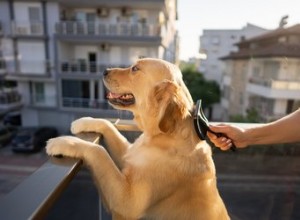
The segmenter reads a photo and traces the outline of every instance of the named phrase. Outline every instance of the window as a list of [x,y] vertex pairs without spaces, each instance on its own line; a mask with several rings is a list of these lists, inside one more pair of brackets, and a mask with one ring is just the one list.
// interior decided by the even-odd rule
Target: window
[[41,21],[40,10],[40,8],[38,7],[29,7],[28,10],[29,17],[29,21]]
[[220,43],[220,38],[218,36],[214,36],[213,38],[212,36],[211,43],[215,45],[221,44]]
[[29,88],[31,96],[31,103],[35,105],[36,104],[44,104],[46,101],[45,93],[44,84],[40,82],[30,82],[29,84]]

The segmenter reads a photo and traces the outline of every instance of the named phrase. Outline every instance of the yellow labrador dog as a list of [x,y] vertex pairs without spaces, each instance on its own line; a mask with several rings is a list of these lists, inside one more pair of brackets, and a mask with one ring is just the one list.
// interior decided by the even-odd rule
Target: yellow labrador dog
[[102,134],[107,144],[107,150],[100,146],[72,136],[63,136],[49,140],[46,148],[49,155],[61,155],[83,159],[93,173],[96,184],[114,219],[192,220],[218,220],[229,219],[226,209],[216,186],[215,168],[210,147],[205,141],[201,141],[194,130],[193,121],[191,114],[193,110],[193,101],[183,81],[180,70],[174,65],[163,60],[147,58],[138,60],[135,64],[128,68],[117,68],[107,69],[104,73],[104,82],[109,91],[108,101],[114,108],[132,111],[137,125],[143,133],[134,143],[129,143],[108,120],[85,117],[74,121],[70,127],[73,134],[84,132],[97,132]]

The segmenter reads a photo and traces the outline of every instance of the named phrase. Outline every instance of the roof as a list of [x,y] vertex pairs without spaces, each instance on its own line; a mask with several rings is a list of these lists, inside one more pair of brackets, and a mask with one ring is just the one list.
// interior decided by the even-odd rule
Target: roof
[[267,32],[261,35],[251,38],[242,41],[237,44],[238,45],[242,44],[246,44],[250,43],[264,40],[276,37],[285,36],[295,34],[300,36],[300,24],[297,24],[288,28],[279,28],[271,31],[267,31]]
[[236,44],[239,48],[238,52],[233,52],[226,56],[219,58],[223,60],[234,59],[247,59],[257,57],[255,58],[272,57],[281,57],[296,58],[300,58],[300,44],[297,42],[293,43],[289,42],[280,42],[278,39],[283,36],[295,35],[298,37],[300,42],[300,24],[298,24],[288,28],[279,28],[277,29],[247,40],[244,40]]

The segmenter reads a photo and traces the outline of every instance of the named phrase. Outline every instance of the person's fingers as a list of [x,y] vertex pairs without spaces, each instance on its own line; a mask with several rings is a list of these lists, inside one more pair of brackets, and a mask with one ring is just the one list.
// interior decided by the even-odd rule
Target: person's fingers
[[230,139],[227,139],[227,142],[226,140],[220,148],[221,150],[226,151],[230,149],[232,145],[232,143]]
[[211,141],[214,145],[222,150],[227,150],[232,146],[232,142],[231,139],[224,137],[220,137],[218,138],[217,136],[210,132],[207,132],[207,134]]
[[210,140],[213,140],[217,139],[217,136],[214,134],[208,131],[207,133],[207,137],[208,136]]

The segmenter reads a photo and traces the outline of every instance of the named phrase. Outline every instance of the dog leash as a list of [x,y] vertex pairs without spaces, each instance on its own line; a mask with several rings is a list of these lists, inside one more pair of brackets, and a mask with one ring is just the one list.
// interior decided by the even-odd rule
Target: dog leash
[[[215,132],[210,129],[209,127],[209,123],[203,112],[202,107],[202,101],[203,100],[199,99],[196,104],[196,106],[193,117],[194,127],[196,132],[198,136],[201,140],[206,140],[208,131],[212,133],[218,137],[218,138],[224,136],[222,137],[226,137],[224,134]],[[236,151],[236,147],[233,142],[232,145],[230,149],[233,151]]]

